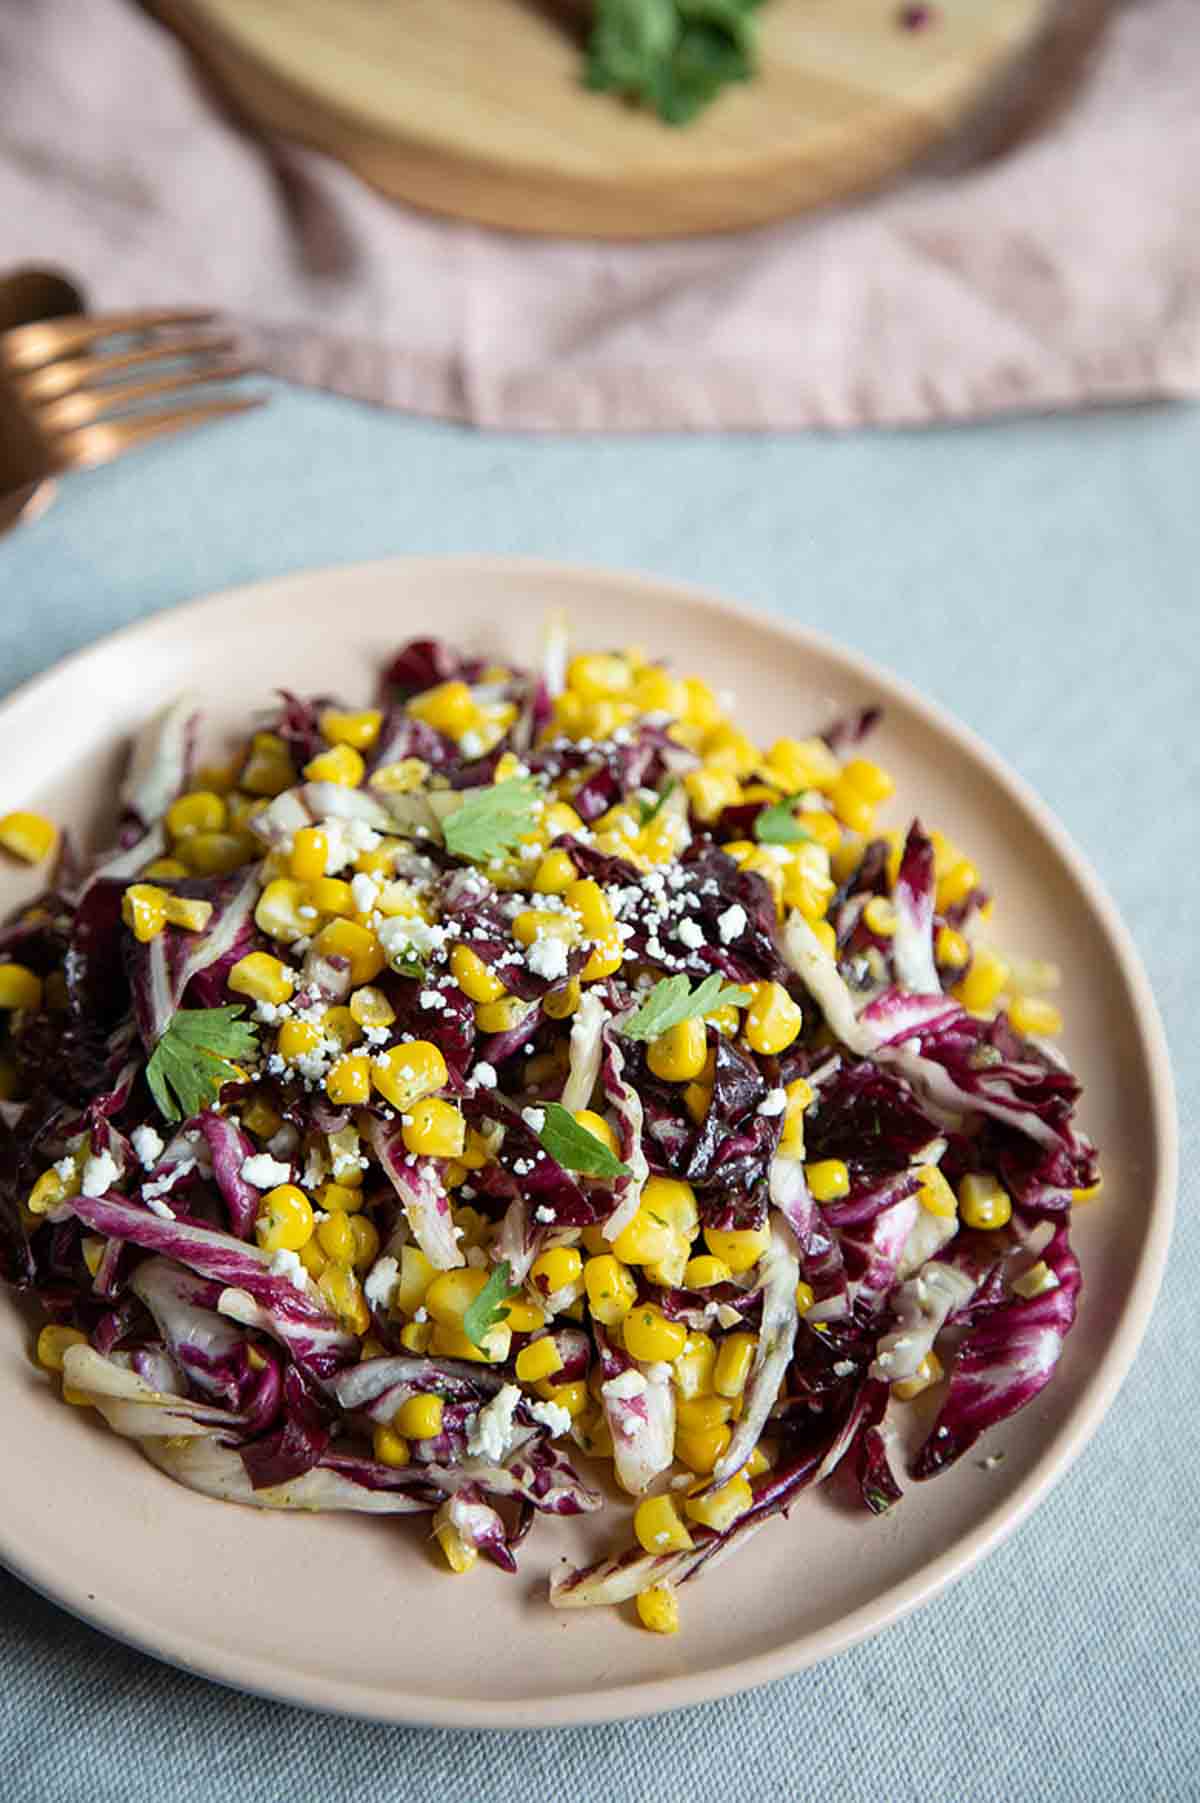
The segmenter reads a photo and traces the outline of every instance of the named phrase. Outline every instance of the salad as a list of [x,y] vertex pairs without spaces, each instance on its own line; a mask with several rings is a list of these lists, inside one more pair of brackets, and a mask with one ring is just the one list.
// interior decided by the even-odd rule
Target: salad
[[[427,638],[404,645],[384,673],[376,706],[285,692],[219,765],[197,760],[198,698],[176,701],[134,747],[115,848],[85,869],[48,820],[23,812],[0,819],[0,845],[33,862],[55,857],[52,886],[4,927],[0,953],[0,1271],[46,1311],[35,1354],[70,1404],[93,1409],[165,1474],[212,1497],[257,1507],[421,1515],[454,1573],[485,1557],[509,1572],[536,1517],[612,1509],[613,1556],[553,1578],[549,1601],[560,1608],[633,1600],[647,1629],[675,1631],[678,1587],[837,1470],[875,1514],[954,1463],[1049,1383],[1076,1310],[1081,1275],[1069,1241],[1071,1211],[1099,1187],[1096,1155],[1073,1121],[1079,1086],[1054,1046],[1053,968],[1004,956],[988,941],[990,898],[967,855],[923,824],[876,825],[892,780],[863,750],[875,712],[759,748],[702,679],[678,677],[637,650],[574,653],[553,621],[539,672],[491,664]],[[902,1459],[896,1425],[918,1396],[919,1449]]]

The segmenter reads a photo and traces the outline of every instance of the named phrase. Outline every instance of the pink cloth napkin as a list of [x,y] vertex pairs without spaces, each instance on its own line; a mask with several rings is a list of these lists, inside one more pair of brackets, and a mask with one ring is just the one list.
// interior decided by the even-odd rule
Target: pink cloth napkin
[[1085,88],[1054,126],[1004,159],[950,179],[923,178],[858,206],[738,235],[639,245],[533,240],[429,218],[383,199],[326,156],[245,136],[215,107],[174,38],[125,0],[8,0],[0,9],[0,264],[55,261],[83,280],[96,309],[179,302],[222,307],[246,327],[267,369],[371,401],[490,426],[582,430],[806,427],[904,423],[1200,392],[1200,5],[1197,0],[1138,0],[1118,15]]

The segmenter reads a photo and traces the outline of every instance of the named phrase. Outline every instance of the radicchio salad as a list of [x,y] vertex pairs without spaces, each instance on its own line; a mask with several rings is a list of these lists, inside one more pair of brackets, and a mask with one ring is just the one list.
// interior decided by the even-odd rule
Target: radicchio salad
[[[988,941],[989,896],[965,854],[924,825],[876,826],[893,782],[863,751],[873,714],[756,747],[702,679],[678,677],[637,650],[571,654],[558,622],[532,674],[418,639],[398,651],[373,706],[286,692],[220,766],[196,760],[200,698],[182,697],[134,747],[117,846],[85,869],[44,818],[23,812],[0,819],[0,844],[33,862],[55,855],[53,884],[5,926],[0,951],[0,1271],[45,1310],[35,1355],[69,1403],[92,1408],[176,1481],[216,1498],[267,1508],[423,1515],[451,1571],[487,1558],[508,1572],[537,1515],[571,1515],[636,1498],[613,1556],[551,1580],[557,1608],[633,1600],[647,1629],[675,1631],[678,1587],[839,1468],[876,1514],[954,1463],[1049,1383],[1076,1310],[1081,1274],[1069,1240],[1072,1207],[1099,1186],[1095,1152],[1073,1123],[1079,1086],[1051,1041],[1061,1028],[1050,967],[1004,957]],[[929,1430],[902,1472],[894,1423],[919,1394]]]

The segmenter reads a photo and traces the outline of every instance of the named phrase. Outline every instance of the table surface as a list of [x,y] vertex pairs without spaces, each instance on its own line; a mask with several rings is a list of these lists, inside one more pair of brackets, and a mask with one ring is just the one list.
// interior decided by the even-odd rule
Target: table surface
[[574,1793],[614,1803],[702,1793],[727,1773],[741,1798],[804,1797],[879,1802],[1199,1796],[1196,1361],[1200,939],[1197,915],[1200,651],[1200,411],[1154,410],[863,436],[545,439],[473,434],[283,389],[264,412],[66,482],[48,515],[0,543],[0,692],[111,629],[201,593],[294,569],[409,552],[516,552],[634,568],[694,581],[832,633],[911,679],[982,733],[1046,798],[1093,861],[1138,938],[1172,1039],[1183,1129],[1183,1187],[1170,1268],[1141,1353],[1110,1416],[1075,1467],[1015,1537],[963,1582],[880,1638],[812,1671],[735,1699],[634,1724],[521,1736],[405,1730],[331,1719],[225,1691],[108,1641],[0,1572],[0,1760],[6,1803],[109,1797],[128,1803],[471,1799]]

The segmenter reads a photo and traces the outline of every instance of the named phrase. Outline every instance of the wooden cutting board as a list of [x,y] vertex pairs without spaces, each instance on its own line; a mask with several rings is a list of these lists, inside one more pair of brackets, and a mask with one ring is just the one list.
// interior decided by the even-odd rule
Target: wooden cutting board
[[1049,0],[940,0],[921,29],[905,29],[899,0],[768,0],[761,13],[761,75],[726,91],[702,118],[682,130],[581,85],[580,39],[567,0],[149,0],[152,9],[186,40],[245,119],[334,153],[385,193],[439,213],[527,232],[643,238],[743,228],[876,186],[944,138],[1036,37]]

